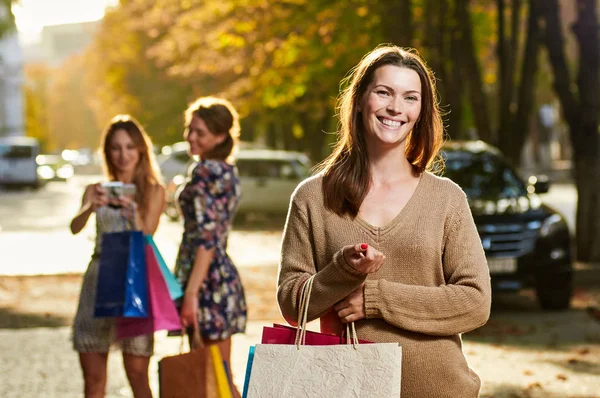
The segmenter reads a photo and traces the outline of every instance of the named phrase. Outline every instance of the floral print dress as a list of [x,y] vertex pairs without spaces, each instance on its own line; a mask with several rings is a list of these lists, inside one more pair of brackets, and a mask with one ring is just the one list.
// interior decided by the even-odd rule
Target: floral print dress
[[192,167],[188,181],[178,194],[178,201],[184,221],[184,230],[175,268],[175,275],[185,289],[195,260],[197,248],[202,247],[208,250],[214,248],[214,255],[199,294],[199,330],[203,338],[211,340],[220,340],[229,338],[232,334],[245,332],[247,317],[245,295],[238,272],[226,251],[228,236],[241,194],[240,181],[236,167],[223,161],[213,160],[202,160]]

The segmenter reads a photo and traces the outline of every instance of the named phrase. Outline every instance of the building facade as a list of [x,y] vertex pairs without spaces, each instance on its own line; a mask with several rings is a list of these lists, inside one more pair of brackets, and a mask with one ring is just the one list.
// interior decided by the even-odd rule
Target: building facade
[[[24,81],[23,70],[23,59],[16,29],[0,36],[0,136],[20,136],[25,135],[24,126],[24,109],[23,86]],[[8,5],[5,2],[0,4],[0,20],[12,19],[13,17]]]

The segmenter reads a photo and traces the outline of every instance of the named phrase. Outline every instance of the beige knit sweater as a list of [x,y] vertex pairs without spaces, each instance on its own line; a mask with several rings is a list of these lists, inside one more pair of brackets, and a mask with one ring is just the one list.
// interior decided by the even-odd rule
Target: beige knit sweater
[[[298,293],[303,281],[316,272],[310,303],[309,320],[320,318],[321,331],[325,333],[341,333],[342,325],[332,307],[366,281],[364,290],[366,318],[356,323],[359,338],[376,342],[399,342],[403,349],[402,398],[473,398],[478,396],[481,380],[468,366],[463,354],[460,334],[484,325],[489,317],[491,301],[490,277],[484,252],[464,193],[454,182],[424,172],[413,195],[401,212],[385,228],[374,227],[360,217],[341,217],[325,209],[322,198],[322,175],[317,175],[301,183],[293,195],[284,232],[281,254],[277,298],[283,316],[292,324],[296,324]],[[341,251],[344,246],[367,242],[386,256],[383,266],[375,274],[363,275],[346,263]]]

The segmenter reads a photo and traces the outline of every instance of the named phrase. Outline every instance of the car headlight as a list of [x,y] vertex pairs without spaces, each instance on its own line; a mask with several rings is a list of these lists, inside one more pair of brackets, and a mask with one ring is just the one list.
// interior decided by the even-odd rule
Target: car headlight
[[566,224],[563,218],[558,214],[552,214],[544,220],[540,229],[540,233],[541,237],[545,237],[553,234],[559,231],[567,228]]
[[50,166],[46,165],[41,165],[43,166],[38,166],[37,170],[37,174],[40,178],[48,180],[54,178],[55,174],[54,170]]
[[57,177],[65,179],[68,179],[74,176],[74,170],[73,166],[69,164],[70,165],[65,165],[60,167],[56,172]]

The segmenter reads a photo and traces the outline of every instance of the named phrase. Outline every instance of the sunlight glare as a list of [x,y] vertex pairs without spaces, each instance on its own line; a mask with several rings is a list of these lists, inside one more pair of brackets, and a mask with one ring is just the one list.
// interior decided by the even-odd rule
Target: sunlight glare
[[32,33],[41,31],[42,26],[72,23],[97,20],[102,18],[104,14],[105,8],[117,5],[119,0],[55,0],[51,1],[45,0],[21,0],[12,7],[18,30],[22,32]]

